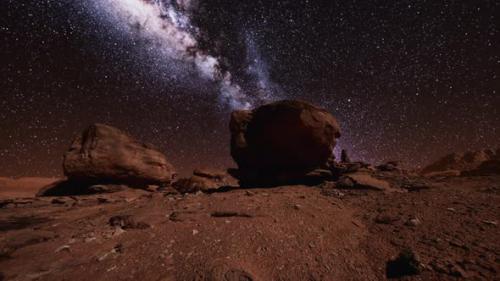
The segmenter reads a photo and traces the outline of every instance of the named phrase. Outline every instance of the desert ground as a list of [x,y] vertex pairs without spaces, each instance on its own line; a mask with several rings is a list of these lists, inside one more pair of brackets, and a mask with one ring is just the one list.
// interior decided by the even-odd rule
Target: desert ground
[[[334,189],[327,182],[317,186],[284,186],[269,188],[237,188],[207,193],[181,194],[169,188],[159,192],[131,189],[114,193],[80,196],[38,197],[6,199],[1,202],[0,221],[0,277],[5,280],[277,280],[386,280],[391,263],[405,248],[415,255],[419,273],[405,276],[405,280],[499,280],[500,264],[499,230],[497,225],[500,220],[500,176],[454,177],[426,180],[426,187],[388,192],[370,190]],[[393,172],[381,172],[376,175],[396,185],[402,178]]]

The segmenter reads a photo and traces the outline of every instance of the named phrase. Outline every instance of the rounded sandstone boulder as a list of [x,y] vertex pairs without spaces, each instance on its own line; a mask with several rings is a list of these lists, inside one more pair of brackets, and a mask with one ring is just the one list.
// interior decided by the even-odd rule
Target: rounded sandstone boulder
[[64,174],[71,180],[103,183],[104,182],[114,182],[132,185],[165,184],[171,182],[175,174],[174,168],[167,160],[165,155],[152,146],[138,141],[120,130],[111,126],[100,124],[94,124],[85,130],[82,134],[74,140],[69,150],[65,153],[63,162]]
[[231,133],[231,155],[241,169],[262,170],[312,169],[323,166],[333,157],[333,149],[336,143],[336,138],[340,137],[340,128],[336,119],[327,111],[305,102],[292,100],[285,100],[262,106],[252,111],[236,111],[232,113],[230,125]]

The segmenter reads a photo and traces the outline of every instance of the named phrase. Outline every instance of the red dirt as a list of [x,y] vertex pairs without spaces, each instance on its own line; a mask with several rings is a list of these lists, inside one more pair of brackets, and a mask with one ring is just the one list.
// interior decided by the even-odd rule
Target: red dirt
[[[386,193],[374,191],[342,191],[346,196],[329,196],[318,187],[292,186],[238,190],[209,194],[178,195],[165,192],[152,193],[138,190],[103,195],[17,199],[3,202],[0,214],[0,271],[6,280],[290,280],[386,280],[386,263],[404,249],[409,248],[418,256],[422,269],[418,275],[409,276],[404,280],[500,280],[497,276],[500,271],[500,233],[497,224],[500,220],[500,177],[477,177],[473,178],[453,178],[433,183],[433,188],[408,193]],[[115,226],[110,226],[110,217],[125,216],[112,219]]]

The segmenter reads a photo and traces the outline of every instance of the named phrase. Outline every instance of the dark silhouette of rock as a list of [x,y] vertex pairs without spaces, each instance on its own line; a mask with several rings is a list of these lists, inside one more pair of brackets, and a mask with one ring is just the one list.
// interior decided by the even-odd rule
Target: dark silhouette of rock
[[137,221],[130,215],[117,215],[119,216],[114,216],[109,219],[109,224],[112,226],[119,227],[123,229],[145,229],[150,227],[151,226],[146,223],[141,221]]
[[378,170],[388,172],[396,171],[400,168],[398,168],[399,164],[397,161],[389,161],[376,167]]
[[462,175],[469,176],[480,176],[495,175],[499,175],[500,173],[500,160],[490,160],[482,163],[476,169],[462,172]]
[[500,155],[492,150],[481,150],[477,151],[462,153],[455,153],[447,155],[433,163],[423,168],[422,171],[423,174],[452,170],[456,170],[464,172],[478,169],[482,163],[488,161],[498,159]]
[[346,150],[344,149],[342,149],[341,154],[341,162],[344,163],[350,163],[351,161]]
[[65,153],[63,166],[65,175],[72,181],[103,183],[121,183],[134,186],[153,184],[162,184],[169,183],[175,175],[174,167],[166,160],[166,156],[152,146],[148,144],[141,143],[125,133],[116,128],[107,125],[99,124],[94,124],[85,130],[82,135],[76,138],[73,142],[69,150]]
[[397,258],[386,263],[386,274],[387,278],[399,278],[404,276],[415,275],[420,273],[420,263],[417,257],[412,250],[408,249],[404,249],[406,250],[401,251]]
[[336,138],[340,137],[340,130],[337,120],[328,112],[312,105],[301,101],[286,100],[265,105],[251,111],[236,111],[232,113],[230,124],[231,134],[231,154],[240,169],[246,173],[257,174],[260,178],[286,174],[295,175],[305,174],[317,168],[325,167],[329,159],[333,158],[333,149],[336,143]]
[[118,192],[123,190],[128,186],[113,184],[102,184],[96,185],[90,182],[81,181],[77,180],[65,180],[67,179],[55,182],[42,188],[37,192],[36,196],[62,196],[83,195],[87,195],[105,193],[109,193]]

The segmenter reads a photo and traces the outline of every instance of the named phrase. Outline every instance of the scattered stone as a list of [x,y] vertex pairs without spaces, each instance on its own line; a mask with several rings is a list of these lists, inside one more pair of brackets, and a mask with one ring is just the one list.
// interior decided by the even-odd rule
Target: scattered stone
[[218,181],[223,181],[226,179],[227,175],[227,174],[223,172],[205,169],[196,169],[193,171],[193,175],[201,177],[206,178],[212,179]]
[[386,267],[386,278],[400,278],[404,276],[416,275],[420,273],[420,263],[417,257],[414,252],[410,249],[403,249],[396,258],[387,262]]
[[246,197],[247,196],[251,196],[255,195],[255,193],[251,191],[247,190],[245,192]]
[[195,193],[199,191],[205,192],[214,191],[221,187],[224,184],[221,182],[219,182],[212,179],[198,176],[192,176],[189,178],[182,178],[174,182],[173,186],[178,192],[183,193]]
[[99,204],[111,203],[112,201],[110,199],[102,197],[99,197],[98,196],[97,201]]
[[368,189],[380,191],[396,191],[390,185],[387,181],[377,179],[368,174],[364,173],[355,173],[353,174],[349,174],[341,177],[337,183],[336,182],[337,187],[347,189],[355,188],[362,189]]
[[376,167],[379,171],[391,172],[399,170],[398,168],[399,164],[397,161],[389,161],[385,163]]
[[192,233],[194,235],[196,235],[200,232],[198,230],[194,229],[193,228]]
[[307,173],[304,177],[304,181],[313,184],[317,183],[321,183],[327,180],[332,180],[333,174],[330,170],[322,169],[316,169],[312,171]]
[[69,253],[70,249],[70,246],[68,245],[64,245],[60,247],[55,250],[55,254],[56,253],[63,251],[68,251]]
[[3,208],[8,206],[13,203],[14,203],[14,200],[10,199],[5,199],[7,200],[1,200],[0,203],[0,208]]
[[55,198],[51,200],[51,203],[54,204],[66,204],[67,202],[67,201],[61,198]]
[[415,218],[410,218],[405,224],[405,225],[415,227],[421,224],[421,222],[418,218],[414,217]]
[[105,184],[101,184],[97,185],[92,185],[88,188],[89,192],[93,194],[106,193],[112,193],[121,191],[126,189],[126,186],[124,185],[109,184],[103,185]]
[[430,189],[432,185],[427,181],[426,180],[418,179],[410,179],[406,178],[408,179],[404,179],[400,185],[400,187],[409,191],[410,192],[418,192],[423,190]]
[[322,188],[321,190],[321,194],[325,196],[335,197],[341,199],[345,197],[345,193],[344,193],[337,189],[333,188]]
[[212,212],[211,215],[213,217],[241,217],[250,218],[254,216],[246,213],[231,211],[214,211],[216,212]]
[[485,224],[495,226],[497,226],[498,223],[496,221],[486,220],[481,221]]
[[123,252],[123,245],[121,244],[117,244],[113,249],[106,253],[105,253],[96,259],[100,262],[103,261],[109,256],[114,254],[118,254]]
[[387,214],[378,214],[374,220],[374,221],[379,224],[393,224],[394,222],[399,221],[399,217]]
[[361,169],[365,167],[363,163],[359,162],[355,162],[353,163],[332,163],[331,168],[331,170],[334,176],[338,178],[342,176],[343,175],[357,172]]
[[109,219],[109,224],[112,226],[119,227],[123,229],[145,229],[151,227],[147,223],[135,221],[131,215],[121,215],[117,216],[114,216]]

